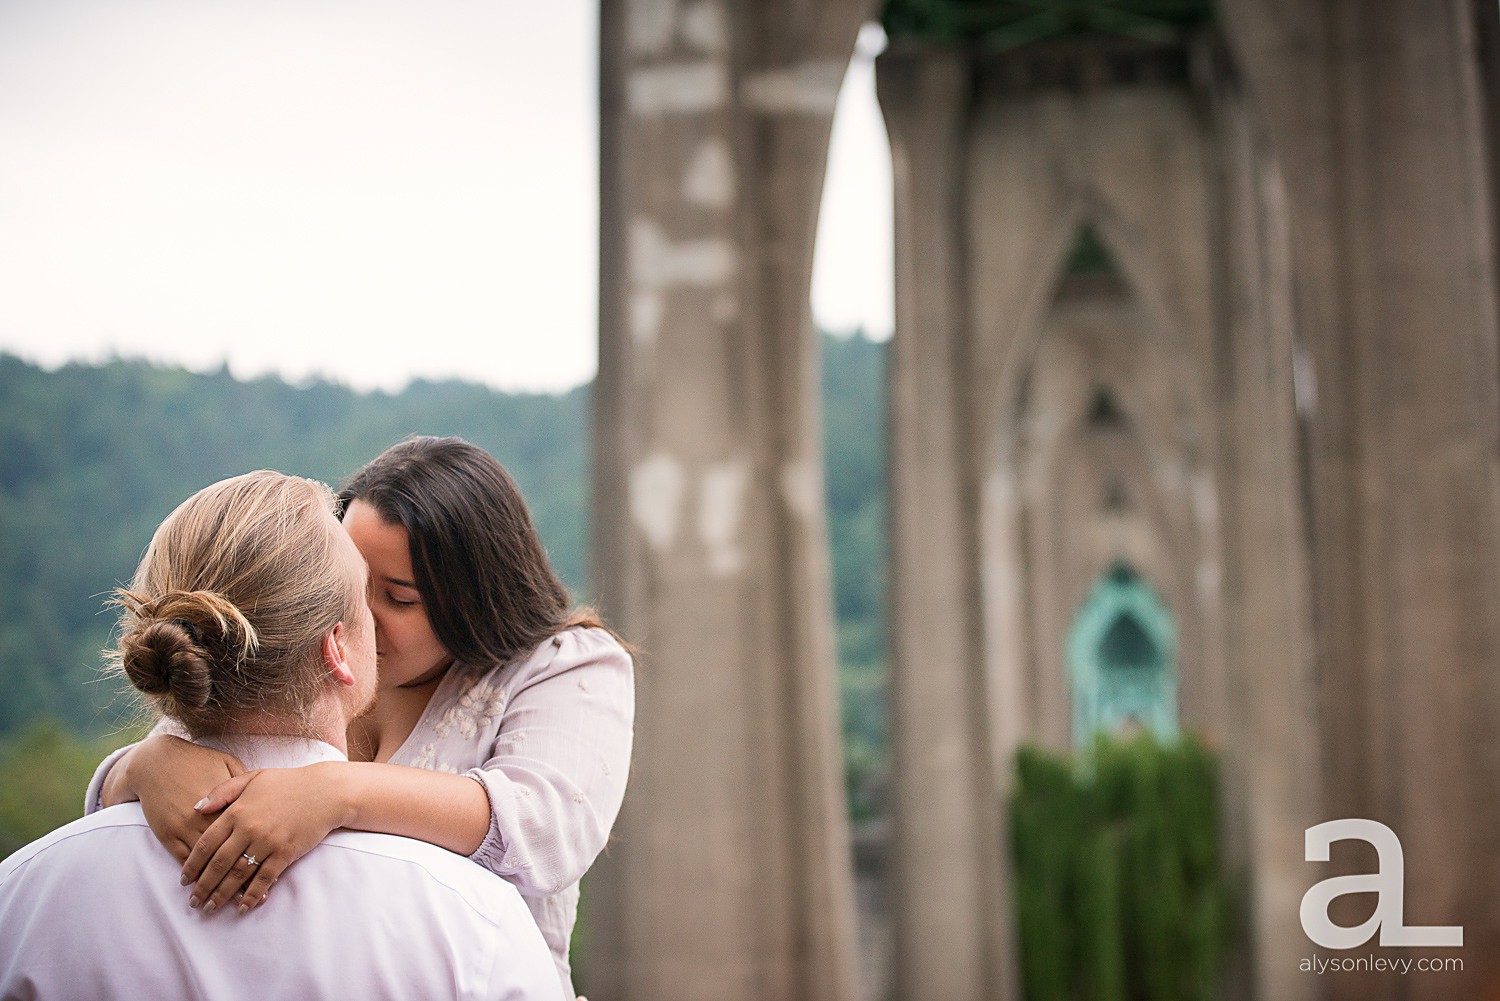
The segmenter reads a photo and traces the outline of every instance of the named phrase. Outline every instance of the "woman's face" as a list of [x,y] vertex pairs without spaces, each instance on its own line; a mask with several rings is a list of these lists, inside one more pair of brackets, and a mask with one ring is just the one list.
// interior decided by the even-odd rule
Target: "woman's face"
[[369,604],[375,625],[375,639],[379,669],[379,689],[416,686],[438,677],[453,661],[452,655],[445,649],[433,631],[420,595],[415,586],[407,530],[401,525],[384,521],[374,507],[358,499],[349,502],[342,523],[369,567]]

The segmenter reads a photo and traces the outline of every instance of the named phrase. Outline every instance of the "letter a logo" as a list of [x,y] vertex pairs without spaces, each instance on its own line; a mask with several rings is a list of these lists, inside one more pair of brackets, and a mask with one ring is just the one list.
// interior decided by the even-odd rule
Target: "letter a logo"
[[[1329,862],[1329,847],[1334,841],[1356,839],[1375,846],[1380,864],[1377,873],[1334,877],[1318,882],[1303,896],[1299,915],[1305,932],[1312,941],[1327,949],[1351,949],[1365,944],[1379,928],[1381,946],[1461,947],[1464,933],[1461,926],[1404,926],[1404,853],[1398,837],[1389,827],[1377,821],[1351,818],[1331,821],[1309,828],[1305,833],[1305,860]],[[1328,907],[1332,900],[1347,893],[1376,893],[1378,902],[1371,917],[1356,927],[1336,925],[1328,916]]]

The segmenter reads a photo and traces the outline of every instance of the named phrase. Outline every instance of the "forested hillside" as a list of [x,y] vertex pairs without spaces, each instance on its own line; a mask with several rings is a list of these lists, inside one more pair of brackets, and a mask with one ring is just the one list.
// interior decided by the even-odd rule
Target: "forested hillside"
[[[461,435],[495,454],[514,475],[526,496],[557,568],[576,592],[587,584],[588,386],[558,396],[504,394],[471,384],[417,382],[399,394],[362,394],[327,382],[298,387],[270,378],[241,383],[224,371],[209,376],[126,361],[45,371],[11,356],[0,357],[0,625],[0,745],[25,725],[50,716],[81,739],[106,734],[119,725],[121,700],[98,672],[113,620],[102,603],[117,582],[128,580],[155,526],[183,498],[212,481],[261,466],[314,477],[336,484],[384,447],[412,433]],[[868,777],[882,758],[881,693],[884,586],[883,497],[883,348],[862,338],[824,338],[829,510],[854,799],[867,800]]]
[[511,469],[530,502],[557,567],[573,587],[583,583],[587,482],[586,389],[559,396],[507,396],[474,385],[416,383],[400,394],[361,394],[324,382],[299,389],[272,378],[240,383],[227,374],[201,375],[134,362],[66,367],[50,374],[10,356],[0,356],[0,586],[6,596],[0,614],[0,735],[40,715],[55,716],[77,733],[97,733],[114,725],[104,707],[116,702],[110,685],[95,680],[113,617],[100,610],[115,583],[129,579],[157,523],[191,492],[220,478],[263,466],[337,483],[385,447],[412,433],[459,434],[489,450]]

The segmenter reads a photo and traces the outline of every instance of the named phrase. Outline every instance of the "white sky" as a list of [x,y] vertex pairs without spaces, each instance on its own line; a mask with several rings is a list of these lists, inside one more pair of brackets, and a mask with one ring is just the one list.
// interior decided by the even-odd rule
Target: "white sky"
[[[236,375],[327,376],[360,388],[398,388],[414,376],[464,378],[510,389],[561,389],[591,379],[596,366],[597,191],[596,6],[579,2],[332,0],[0,0],[0,348],[47,365],[119,354],[212,369],[227,360]],[[891,329],[890,165],[869,63],[882,38],[867,30],[840,100],[814,276],[814,316],[828,329],[864,327],[881,337]]]

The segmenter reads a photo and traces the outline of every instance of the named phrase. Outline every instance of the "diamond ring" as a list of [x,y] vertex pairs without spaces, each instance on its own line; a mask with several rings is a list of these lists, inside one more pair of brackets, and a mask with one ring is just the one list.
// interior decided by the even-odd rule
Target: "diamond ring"
[[243,852],[242,857],[249,866],[254,866],[258,864],[258,860],[254,856]]

